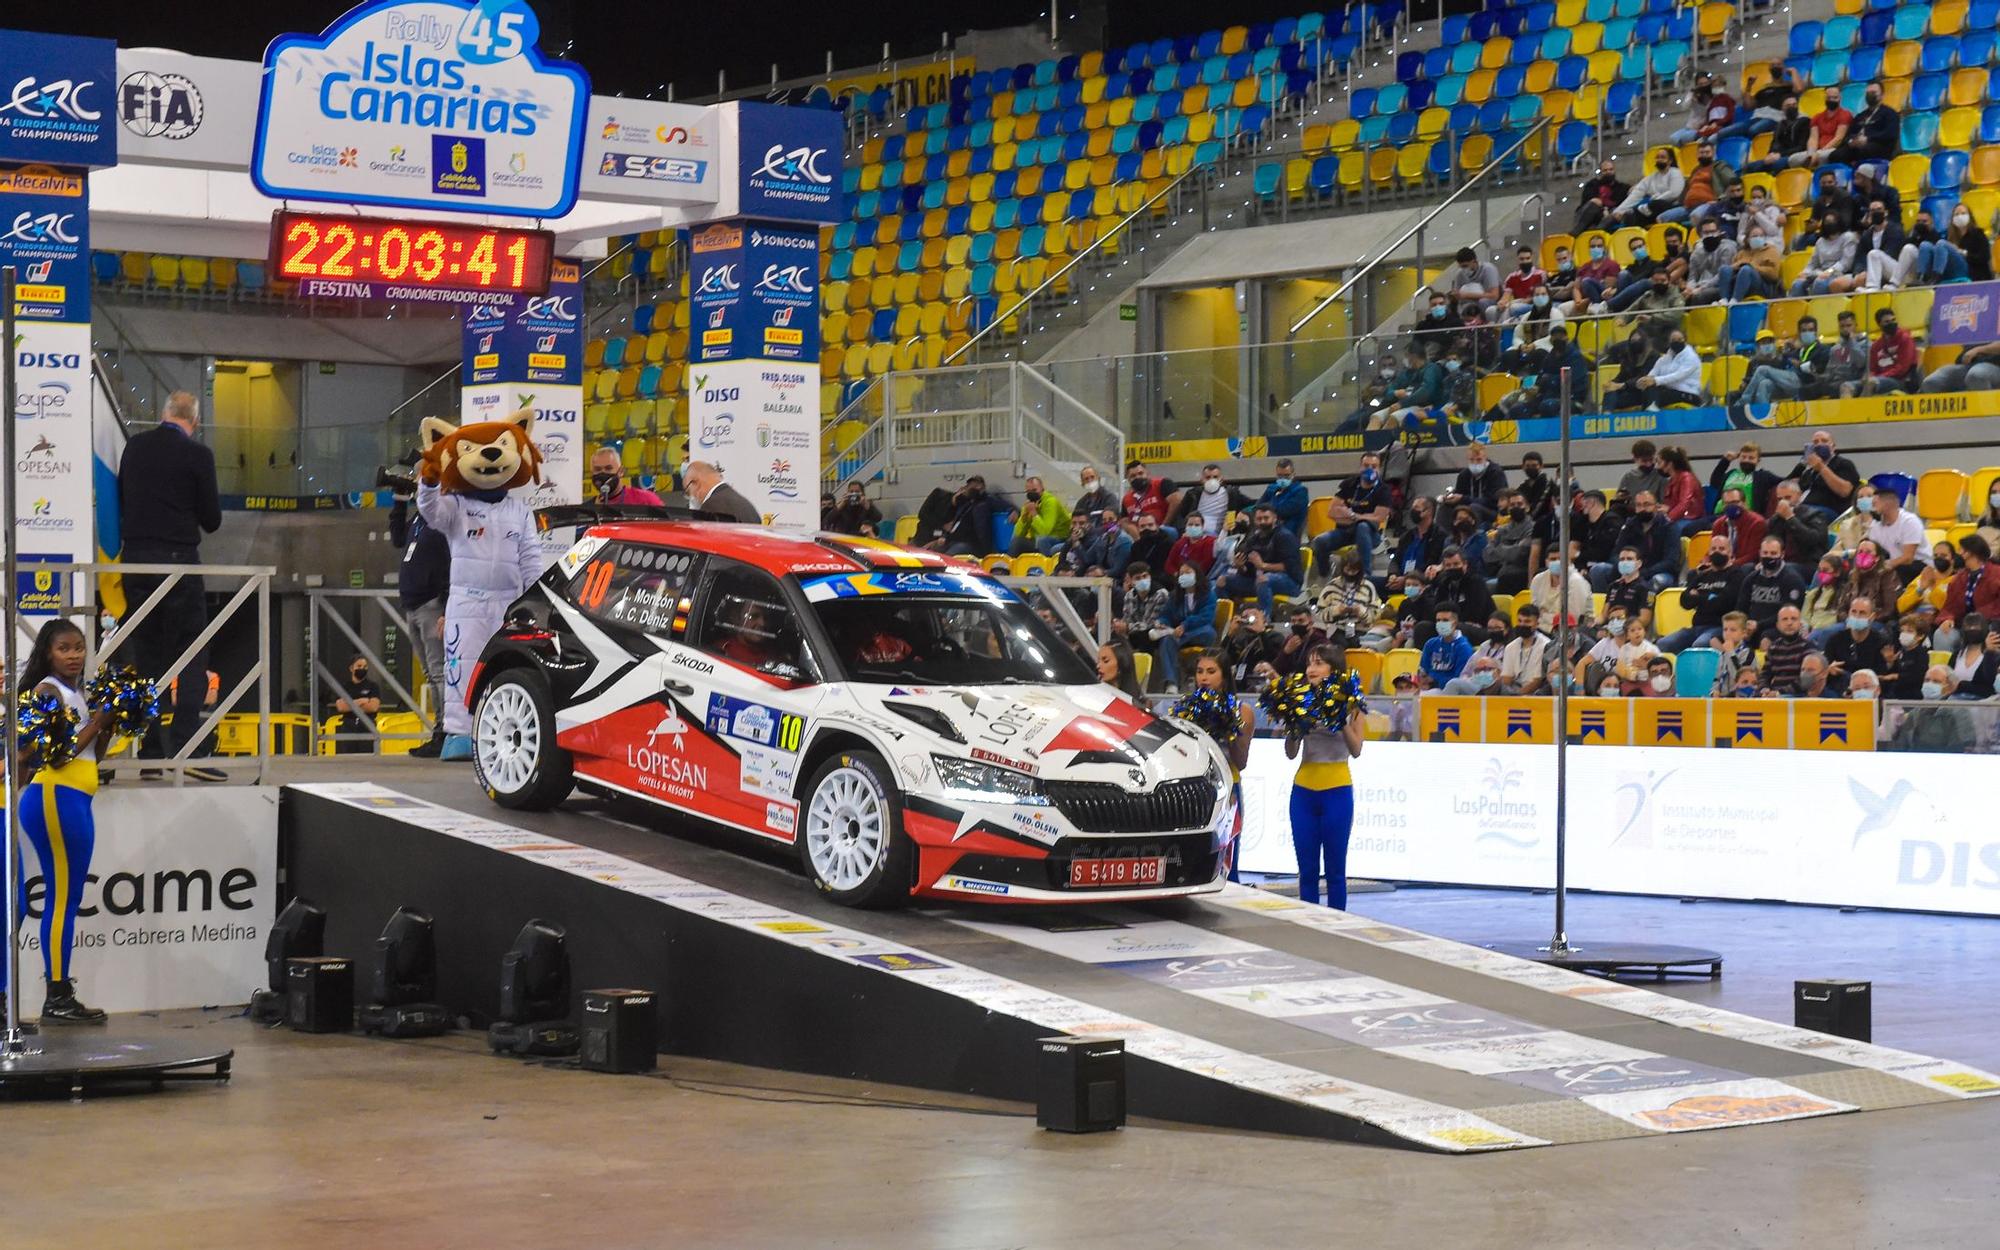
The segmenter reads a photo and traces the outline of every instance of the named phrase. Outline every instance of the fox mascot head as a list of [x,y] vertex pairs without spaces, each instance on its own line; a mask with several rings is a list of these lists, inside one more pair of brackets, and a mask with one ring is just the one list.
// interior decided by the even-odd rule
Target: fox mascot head
[[423,447],[420,478],[448,493],[510,489],[540,481],[541,453],[531,437],[532,409],[522,409],[499,419],[458,426],[437,417],[426,418],[419,429]]

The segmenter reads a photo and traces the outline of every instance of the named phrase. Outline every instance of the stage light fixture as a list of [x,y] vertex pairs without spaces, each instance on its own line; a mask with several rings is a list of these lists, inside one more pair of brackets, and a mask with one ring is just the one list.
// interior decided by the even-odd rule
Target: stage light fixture
[[303,898],[294,898],[284,908],[268,934],[264,954],[267,965],[267,987],[252,992],[250,1008],[252,1017],[260,1022],[273,1023],[283,1020],[287,1013],[288,983],[288,961],[295,958],[315,957],[324,954],[325,911]]
[[537,919],[528,921],[501,962],[499,1014],[488,1029],[488,1044],[496,1053],[563,1057],[578,1052],[579,1031],[570,1019],[570,976],[565,929],[553,923]]
[[433,919],[429,914],[400,906],[389,920],[373,948],[369,968],[369,997],[359,1016],[363,1032],[391,1037],[438,1036],[451,1028],[451,1019],[444,1006],[434,1001],[437,982]]
[[1122,1127],[1126,1119],[1125,1050],[1123,1038],[1056,1036],[1039,1039],[1037,1067],[1037,1125],[1046,1130],[1071,1133],[1108,1132]]

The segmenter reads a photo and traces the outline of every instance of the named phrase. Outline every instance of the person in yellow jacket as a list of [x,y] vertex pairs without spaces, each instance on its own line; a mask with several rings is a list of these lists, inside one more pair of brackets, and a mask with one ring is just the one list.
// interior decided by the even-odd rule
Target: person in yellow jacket
[[1056,494],[1046,491],[1041,477],[1030,477],[1024,480],[1024,502],[1015,515],[1014,533],[1009,550],[1010,555],[1034,554],[1055,555],[1068,540],[1072,515],[1070,509]]

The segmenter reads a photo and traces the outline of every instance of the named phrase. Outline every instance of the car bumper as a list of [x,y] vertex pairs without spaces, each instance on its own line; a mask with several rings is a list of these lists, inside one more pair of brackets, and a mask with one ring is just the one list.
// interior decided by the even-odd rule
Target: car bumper
[[1004,904],[1063,904],[1132,902],[1164,899],[1219,892],[1226,883],[1226,874],[1219,873],[1213,880],[1193,885],[1149,887],[1130,889],[1049,889],[1008,882],[997,882],[948,873],[927,887],[914,892],[916,897],[945,898]]

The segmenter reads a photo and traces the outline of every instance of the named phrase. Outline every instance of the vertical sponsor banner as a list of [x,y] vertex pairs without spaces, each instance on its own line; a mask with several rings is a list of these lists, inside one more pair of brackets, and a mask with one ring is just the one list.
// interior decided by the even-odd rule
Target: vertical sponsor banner
[[843,139],[841,115],[828,110],[783,107],[752,101],[733,102],[738,155],[736,212],[745,217],[831,223],[839,221],[845,211],[841,189]]
[[742,332],[747,306],[744,241],[746,223],[739,221],[714,222],[689,232],[687,243],[691,260],[690,282],[691,358],[695,363],[739,359],[755,353],[747,349],[748,336]]
[[555,259],[548,294],[472,306],[464,315],[461,326],[464,385],[461,396],[461,420],[468,423],[495,419],[524,407],[535,411],[533,434],[542,454],[542,484],[533,488],[528,502],[534,507],[581,502],[584,465],[582,394],[583,304],[581,270],[576,261]]
[[746,354],[769,360],[818,362],[820,354],[818,307],[818,264],[821,233],[816,225],[795,226],[750,222],[744,243],[745,273],[753,278],[749,285],[747,328],[753,340],[745,345]]
[[768,524],[810,529],[818,523],[819,410],[817,368],[803,363],[763,360],[736,360],[689,368],[690,458],[716,464],[725,480],[751,501]]
[[[276,840],[277,792],[275,787],[222,787],[201,791],[108,789],[95,800],[96,842],[71,956],[92,1004],[114,1012],[164,1010],[241,1003],[267,980],[262,948],[277,907]],[[29,981],[42,976],[41,921],[50,891],[32,854],[24,868],[27,908],[19,935],[20,966]]]
[[0,162],[48,162],[69,166],[109,167],[118,163],[114,95],[116,80],[115,41],[0,29]]

